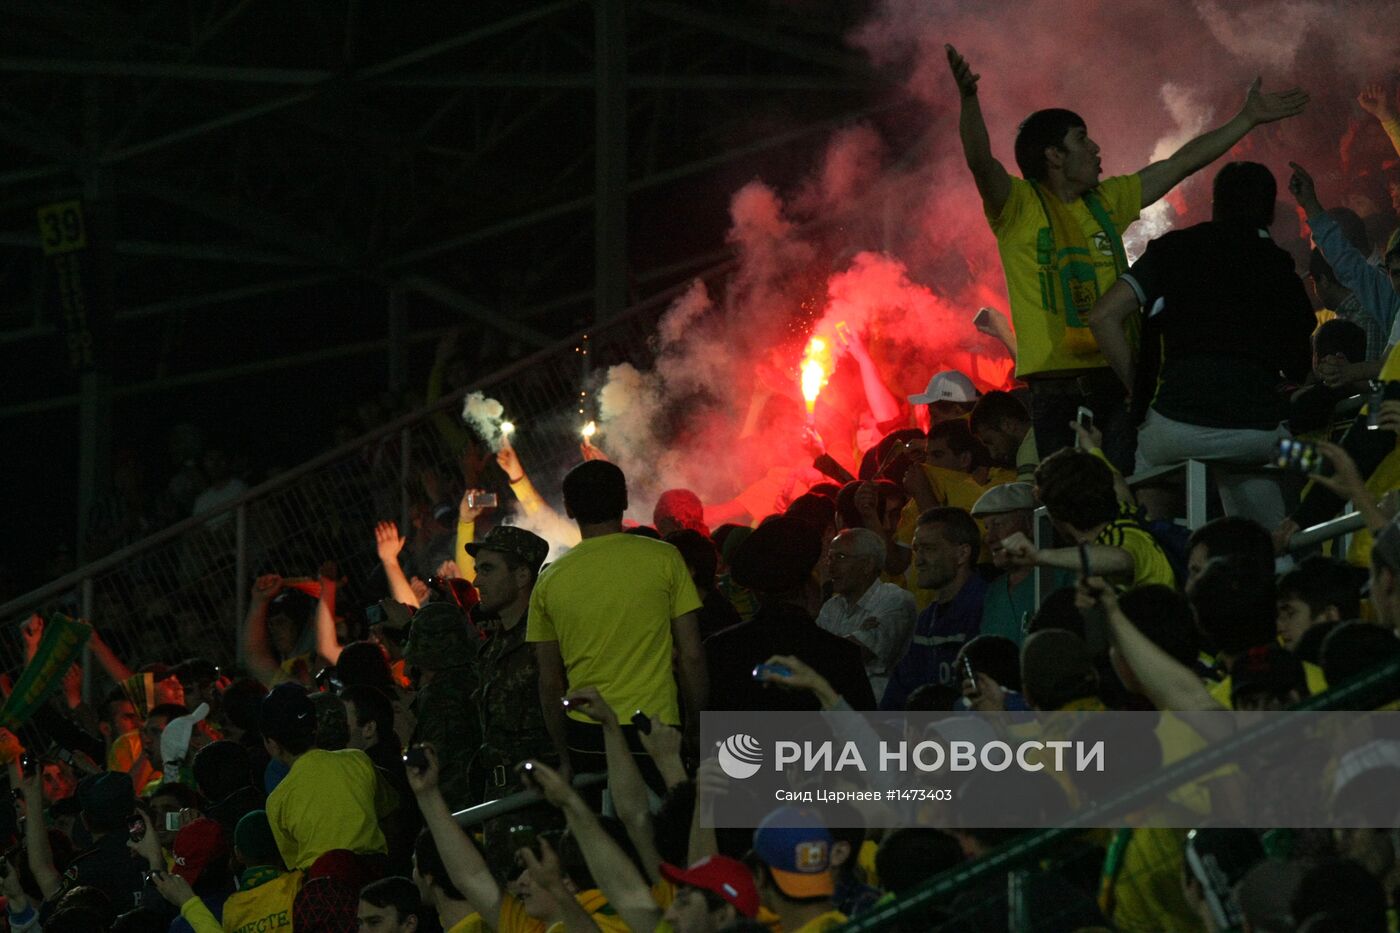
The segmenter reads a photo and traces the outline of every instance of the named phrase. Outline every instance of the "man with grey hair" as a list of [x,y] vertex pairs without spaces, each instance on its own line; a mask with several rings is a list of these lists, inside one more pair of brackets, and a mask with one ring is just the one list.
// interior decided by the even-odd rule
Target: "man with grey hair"
[[886,558],[886,543],[880,535],[867,528],[851,528],[840,532],[832,541],[827,557],[828,572],[834,592],[822,607],[816,620],[819,627],[859,645],[874,695],[881,696],[888,682],[890,672],[905,654],[911,640],[917,608],[914,596],[901,586],[879,580]]

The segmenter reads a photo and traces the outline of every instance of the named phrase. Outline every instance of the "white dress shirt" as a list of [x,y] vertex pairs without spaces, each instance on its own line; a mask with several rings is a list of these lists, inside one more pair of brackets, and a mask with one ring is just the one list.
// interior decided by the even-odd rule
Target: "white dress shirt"
[[890,673],[903,657],[909,646],[914,628],[917,606],[913,594],[896,584],[877,580],[854,603],[840,595],[834,595],[822,605],[816,620],[819,627],[840,637],[850,637],[868,649],[873,655],[864,665],[876,698],[883,694]]

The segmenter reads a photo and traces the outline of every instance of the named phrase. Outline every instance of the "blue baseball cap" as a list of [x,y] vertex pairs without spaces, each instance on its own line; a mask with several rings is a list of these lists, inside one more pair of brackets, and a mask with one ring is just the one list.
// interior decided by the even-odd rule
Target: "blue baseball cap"
[[756,829],[753,839],[753,850],[770,871],[776,884],[785,895],[794,898],[830,897],[834,891],[834,883],[830,871],[830,858],[834,838],[819,815],[813,809],[784,807],[771,812]]

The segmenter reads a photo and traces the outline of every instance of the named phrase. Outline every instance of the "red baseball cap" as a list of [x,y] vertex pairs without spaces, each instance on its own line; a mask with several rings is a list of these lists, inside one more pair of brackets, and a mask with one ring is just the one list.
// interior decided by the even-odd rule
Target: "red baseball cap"
[[178,831],[172,847],[173,859],[172,872],[192,885],[196,884],[206,868],[218,859],[227,858],[230,850],[227,835],[220,824],[213,819],[201,817],[184,826]]
[[664,863],[660,867],[662,876],[675,884],[689,886],[714,893],[732,905],[745,918],[756,918],[760,905],[759,896],[750,872],[740,861],[720,855],[708,856],[685,869]]

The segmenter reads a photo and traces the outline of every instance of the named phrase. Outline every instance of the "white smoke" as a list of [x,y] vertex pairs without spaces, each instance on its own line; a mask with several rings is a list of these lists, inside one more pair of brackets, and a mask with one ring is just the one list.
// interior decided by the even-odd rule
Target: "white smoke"
[[503,405],[497,400],[486,396],[481,391],[473,391],[465,397],[462,417],[477,433],[492,451],[500,451],[503,437],[501,427],[504,417]]

